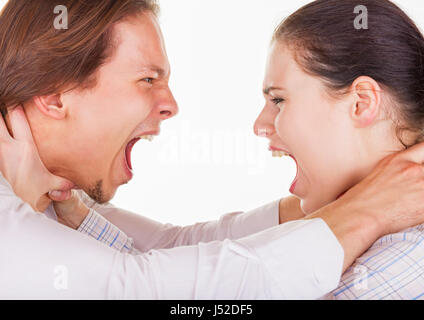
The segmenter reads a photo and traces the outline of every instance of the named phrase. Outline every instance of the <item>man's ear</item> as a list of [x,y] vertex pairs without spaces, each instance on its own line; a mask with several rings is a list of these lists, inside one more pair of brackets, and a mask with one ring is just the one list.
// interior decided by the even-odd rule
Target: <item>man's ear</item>
[[380,110],[381,106],[381,89],[378,83],[373,79],[366,76],[363,76],[356,78],[351,87],[351,92],[354,96],[354,104],[352,105],[350,115],[355,124],[355,126],[360,128],[369,126],[376,120]]
[[59,120],[64,119],[66,115],[66,111],[62,103],[60,94],[53,94],[55,95],[43,96],[37,96],[33,98],[34,103],[38,110],[45,115],[54,119]]

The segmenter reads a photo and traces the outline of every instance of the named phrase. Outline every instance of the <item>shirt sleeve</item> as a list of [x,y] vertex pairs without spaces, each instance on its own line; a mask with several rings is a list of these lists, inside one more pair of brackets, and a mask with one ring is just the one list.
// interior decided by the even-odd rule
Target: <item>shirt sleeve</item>
[[367,251],[362,254],[342,276],[338,288],[322,299],[345,300],[413,300],[424,299],[424,284],[421,280],[424,275],[424,252],[423,239],[424,224],[386,235],[377,240]]
[[343,262],[343,250],[336,238],[324,221],[320,219],[297,221],[275,226],[239,239],[218,241],[200,242],[196,245],[182,246],[169,249],[155,249],[136,255],[116,251],[89,237],[83,236],[79,233],[35,212],[18,198],[0,190],[0,258],[0,298],[7,299],[214,299],[315,299],[334,289],[339,280]]
[[126,252],[132,254],[139,254],[140,252],[134,247],[134,243],[133,239],[129,237],[122,231],[107,220],[91,208],[87,216],[81,224],[77,230],[77,231],[81,233],[89,236],[99,241],[112,248],[121,252]]
[[[235,239],[250,235],[277,225],[279,224],[279,200],[250,211],[244,212],[233,212],[222,215],[218,220],[206,222],[201,222],[188,226],[179,226],[168,223],[164,224],[143,216],[123,209],[117,208],[111,204],[101,205],[96,203],[88,197],[85,193],[81,192],[80,197],[85,203],[113,225],[114,227],[123,232],[134,241],[134,244],[137,249],[144,252],[153,249],[158,249],[169,248],[188,245],[194,245],[200,242],[208,242],[216,240]],[[95,222],[87,217],[83,223],[86,223],[86,227],[90,229]],[[95,221],[105,221],[100,219]]]

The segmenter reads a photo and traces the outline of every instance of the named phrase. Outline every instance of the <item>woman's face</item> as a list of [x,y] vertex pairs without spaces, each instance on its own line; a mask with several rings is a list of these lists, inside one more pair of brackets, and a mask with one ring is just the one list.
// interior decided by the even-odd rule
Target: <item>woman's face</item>
[[[329,96],[322,80],[304,72],[295,60],[291,51],[282,43],[275,42],[271,47],[268,59],[264,84],[265,105],[255,124],[255,134],[267,137],[270,141],[270,150],[279,150],[289,154],[297,163],[297,173],[290,189],[291,193],[301,199],[302,210],[308,214],[333,201],[339,196],[365,177],[383,157],[395,151],[399,146],[396,142],[396,137],[391,138],[391,126],[388,121],[376,120],[381,113],[379,101],[370,102],[374,96],[361,95],[353,92],[336,99]],[[375,115],[363,114],[358,116],[355,111],[361,109],[373,108]]]

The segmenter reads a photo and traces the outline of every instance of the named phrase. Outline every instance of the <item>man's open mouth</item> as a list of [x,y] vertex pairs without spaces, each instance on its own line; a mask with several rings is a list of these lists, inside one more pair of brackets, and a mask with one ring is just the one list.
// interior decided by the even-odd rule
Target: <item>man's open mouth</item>
[[134,146],[139,140],[143,139],[151,141],[153,140],[153,135],[142,135],[144,136],[140,136],[133,139],[128,143],[125,150],[126,162],[129,170],[131,171],[133,170],[131,160],[131,152]]

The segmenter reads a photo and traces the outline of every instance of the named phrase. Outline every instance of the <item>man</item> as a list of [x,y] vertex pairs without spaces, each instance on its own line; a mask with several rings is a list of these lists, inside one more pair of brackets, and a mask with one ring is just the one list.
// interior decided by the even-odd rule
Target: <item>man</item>
[[[283,224],[285,213],[291,213],[291,207],[284,200],[250,212],[224,215],[219,221],[184,228],[160,225],[144,219],[147,232],[135,247],[144,253],[130,255],[113,250],[99,241],[105,234],[114,235],[106,244],[122,251],[132,251],[131,242],[126,236],[108,232],[107,221],[96,239],[84,236],[56,222],[54,211],[45,193],[54,190],[67,190],[76,186],[85,191],[95,202],[104,203],[112,198],[118,186],[128,182],[132,178],[131,149],[138,137],[158,134],[160,123],[177,113],[177,106],[168,87],[170,70],[155,13],[158,8],[149,0],[60,1],[69,9],[69,30],[56,30],[52,27],[54,2],[15,0],[8,3],[0,17],[0,104],[4,114],[7,106],[24,105],[7,109],[7,127],[0,121],[0,170],[4,178],[0,178],[0,298],[174,298],[180,299],[241,298],[318,298],[336,287],[341,273],[380,236],[421,222],[424,218],[424,207],[419,201],[424,195],[421,185],[424,174],[420,165],[424,156],[422,145],[385,161],[366,179],[337,201],[304,220]],[[410,197],[393,211],[394,196],[400,190]],[[75,208],[85,220],[97,215],[83,205]],[[78,227],[79,221],[74,227],[84,232],[84,223]],[[124,231],[132,235],[138,232],[128,228]],[[119,215],[110,215],[118,225]],[[57,282],[58,277],[67,281]]]

